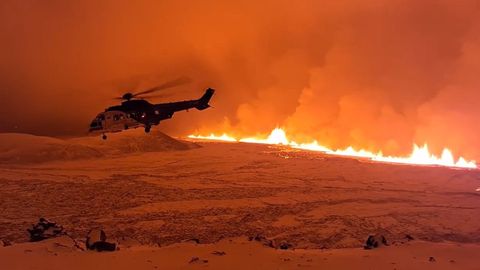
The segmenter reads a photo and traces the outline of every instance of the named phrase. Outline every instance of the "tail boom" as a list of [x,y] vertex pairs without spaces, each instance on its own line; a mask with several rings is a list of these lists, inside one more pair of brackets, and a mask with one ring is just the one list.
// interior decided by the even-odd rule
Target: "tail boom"
[[204,110],[210,107],[212,107],[208,104],[213,95],[215,91],[214,89],[210,88],[208,88],[203,96],[198,100],[198,104],[194,107],[199,110]]

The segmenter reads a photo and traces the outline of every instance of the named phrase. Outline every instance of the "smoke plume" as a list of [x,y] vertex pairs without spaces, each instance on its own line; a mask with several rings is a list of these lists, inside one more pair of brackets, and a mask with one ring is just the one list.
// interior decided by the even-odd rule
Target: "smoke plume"
[[97,113],[116,102],[111,99],[127,91],[142,90],[185,75],[195,80],[192,84],[172,89],[168,99],[153,100],[157,102],[198,98],[207,86],[218,90],[212,102],[215,108],[200,112],[178,113],[173,119],[161,123],[159,129],[175,135],[183,135],[196,131],[205,133],[229,131],[233,134],[249,136],[268,132],[277,126],[283,127],[298,141],[317,140],[328,147],[337,148],[349,145],[373,151],[383,150],[385,154],[404,154],[410,151],[413,143],[428,143],[435,153],[445,146],[466,157],[480,160],[480,141],[476,136],[480,131],[477,123],[480,116],[480,75],[480,11],[478,1],[416,0],[264,1],[68,1],[5,0],[0,3],[0,132],[24,132],[59,136],[84,134],[89,122]]

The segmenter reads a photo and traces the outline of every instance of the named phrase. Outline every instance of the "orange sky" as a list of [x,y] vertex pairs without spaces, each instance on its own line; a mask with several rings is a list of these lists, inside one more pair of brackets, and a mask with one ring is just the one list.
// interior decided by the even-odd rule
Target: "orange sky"
[[316,139],[331,147],[351,145],[398,155],[410,151],[412,143],[429,142],[435,151],[445,146],[466,157],[480,159],[479,120],[480,116],[480,36],[480,5],[478,1],[407,0],[273,1],[64,1],[2,0],[0,7],[0,132],[25,132],[60,136],[83,134],[92,118],[106,107],[115,103],[111,98],[125,91],[147,87],[181,76],[190,76],[195,82],[172,92],[171,100],[201,96],[204,88],[210,86],[218,90],[213,102],[215,108],[202,112],[178,113],[173,120],[161,122],[160,129],[173,134],[185,134],[195,131],[220,131],[229,130],[246,135],[269,131],[277,125],[285,127],[289,133],[301,140]]

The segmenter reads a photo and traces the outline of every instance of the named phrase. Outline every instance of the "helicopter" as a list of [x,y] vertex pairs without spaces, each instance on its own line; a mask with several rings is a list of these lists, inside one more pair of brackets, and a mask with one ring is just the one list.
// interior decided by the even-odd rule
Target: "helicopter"
[[182,79],[178,79],[137,93],[126,93],[120,97],[114,99],[122,100],[121,105],[112,106],[107,108],[104,112],[99,113],[92,121],[89,128],[89,133],[98,133],[102,134],[102,139],[107,140],[106,133],[113,133],[133,128],[144,127],[146,133],[150,132],[152,126],[158,125],[160,121],[172,118],[175,112],[195,108],[199,110],[204,110],[210,107],[209,102],[213,95],[215,90],[211,88],[206,89],[205,93],[198,99],[174,102],[153,104],[144,99],[147,98],[153,98],[158,96],[143,96],[149,94],[165,89],[177,86],[186,82]]

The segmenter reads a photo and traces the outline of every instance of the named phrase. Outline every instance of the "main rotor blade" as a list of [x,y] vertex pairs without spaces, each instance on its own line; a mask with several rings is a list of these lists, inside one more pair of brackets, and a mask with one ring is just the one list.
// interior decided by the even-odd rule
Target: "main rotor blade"
[[145,96],[141,96],[142,99],[148,99],[163,98],[168,97],[173,95],[170,94],[160,94],[156,95],[151,95]]
[[154,92],[170,88],[182,85],[187,84],[191,82],[191,79],[187,77],[180,77],[180,78],[170,81],[167,82],[163,84],[144,91],[143,91],[133,94],[133,97],[137,97],[137,96]]

